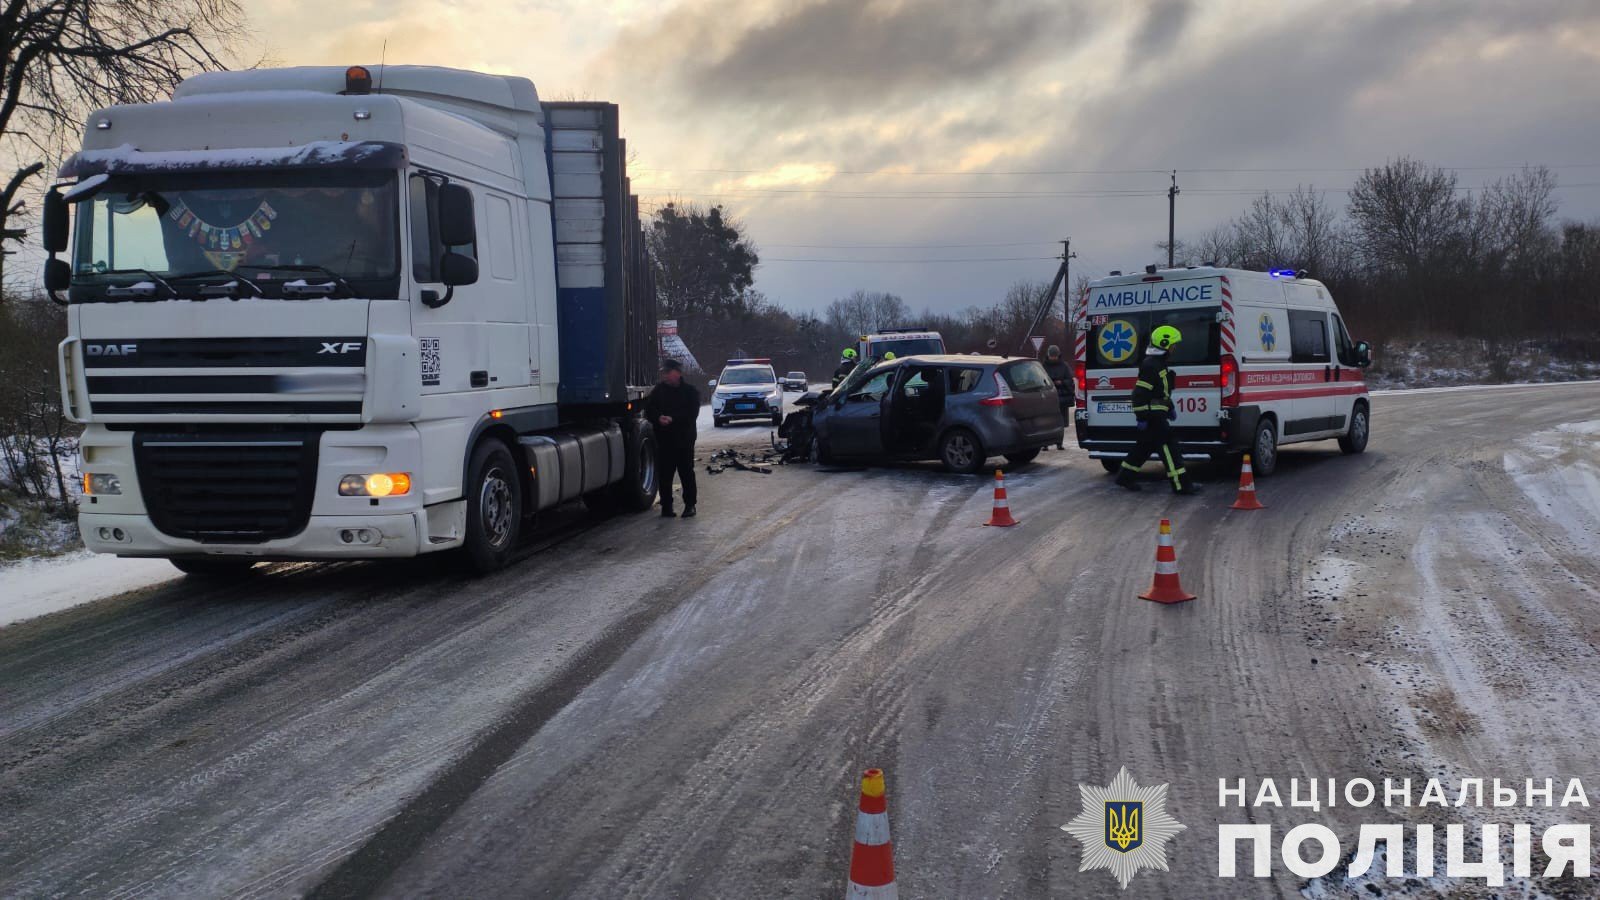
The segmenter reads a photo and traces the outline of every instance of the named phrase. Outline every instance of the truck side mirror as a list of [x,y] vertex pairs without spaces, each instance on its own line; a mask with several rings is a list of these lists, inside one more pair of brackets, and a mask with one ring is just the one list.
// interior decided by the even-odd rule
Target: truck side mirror
[[66,201],[59,191],[53,189],[44,194],[41,227],[41,242],[44,250],[52,254],[66,251],[69,243],[69,217]]
[[466,186],[454,183],[447,183],[439,186],[438,201],[438,224],[440,243],[446,247],[476,244],[476,229],[472,193]]
[[440,278],[442,283],[449,287],[474,284],[478,280],[479,272],[477,261],[471,257],[455,252],[447,252],[440,259]]
[[67,290],[70,286],[72,272],[68,261],[51,256],[45,263],[43,273],[43,286],[54,302],[64,305],[66,301],[58,296],[57,292]]

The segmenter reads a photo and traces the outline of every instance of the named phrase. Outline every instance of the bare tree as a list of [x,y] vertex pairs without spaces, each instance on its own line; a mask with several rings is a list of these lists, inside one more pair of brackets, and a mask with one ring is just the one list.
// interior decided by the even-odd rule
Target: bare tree
[[883,329],[903,326],[910,315],[910,308],[902,298],[892,293],[872,292],[858,289],[845,297],[830,302],[825,314],[829,327],[845,334],[864,334]]
[[[168,93],[183,77],[198,70],[225,68],[222,56],[242,25],[243,13],[237,0],[6,0],[0,12],[0,142],[18,159],[51,160],[74,141],[88,112],[103,105],[150,101]],[[26,209],[17,197],[24,184],[44,168],[43,163],[33,162],[19,169],[0,195],[0,242],[21,240],[26,231],[13,223]]]

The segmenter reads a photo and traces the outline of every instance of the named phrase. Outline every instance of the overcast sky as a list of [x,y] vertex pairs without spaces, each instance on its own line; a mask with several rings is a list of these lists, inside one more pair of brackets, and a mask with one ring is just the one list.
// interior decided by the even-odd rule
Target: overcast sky
[[638,189],[650,206],[670,198],[722,204],[745,221],[763,256],[756,286],[792,309],[817,308],[857,287],[898,292],[916,308],[950,309],[993,302],[1013,280],[1050,278],[1060,237],[1072,237],[1076,270],[1097,273],[1154,262],[1166,231],[1166,170],[1179,170],[1178,236],[1195,236],[1238,211],[1263,189],[1346,188],[1364,168],[1404,154],[1460,169],[1463,185],[1478,185],[1526,163],[1556,168],[1562,218],[1600,218],[1600,2],[1585,0],[1358,2],[1354,0],[946,0],[614,0],[264,0],[248,7],[273,63],[344,65],[386,59],[527,75],[546,99],[575,97],[618,102]]

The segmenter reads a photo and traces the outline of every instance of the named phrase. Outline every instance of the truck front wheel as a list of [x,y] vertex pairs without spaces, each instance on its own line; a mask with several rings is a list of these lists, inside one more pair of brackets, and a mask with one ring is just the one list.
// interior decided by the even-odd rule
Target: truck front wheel
[[462,549],[468,568],[479,574],[486,574],[504,567],[509,560],[520,533],[522,502],[520,480],[509,450],[499,440],[485,440],[476,447],[472,456],[467,487],[468,504],[465,541]]

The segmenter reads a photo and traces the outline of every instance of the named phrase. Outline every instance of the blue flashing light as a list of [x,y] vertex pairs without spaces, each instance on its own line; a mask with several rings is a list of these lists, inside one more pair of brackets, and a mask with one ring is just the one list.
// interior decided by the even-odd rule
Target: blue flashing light
[[1272,278],[1287,278],[1292,279],[1296,277],[1296,270],[1292,269],[1272,269],[1269,273]]

